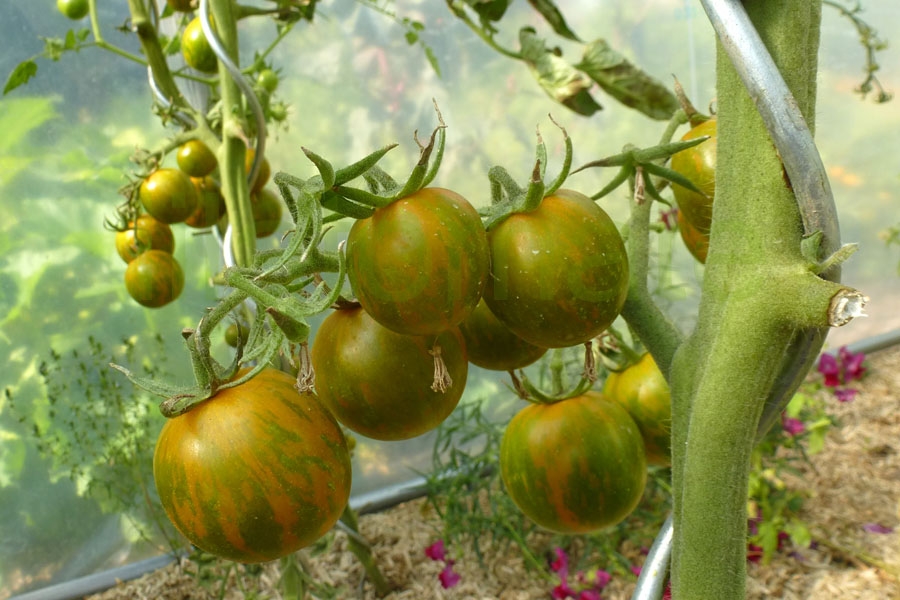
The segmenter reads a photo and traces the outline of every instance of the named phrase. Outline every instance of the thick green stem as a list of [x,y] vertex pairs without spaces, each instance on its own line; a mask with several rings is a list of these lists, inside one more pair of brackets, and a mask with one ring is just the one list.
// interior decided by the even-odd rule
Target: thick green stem
[[[224,197],[232,231],[232,248],[235,264],[242,266],[252,265],[255,251],[255,225],[252,214],[245,162],[245,127],[242,95],[230,73],[220,61],[219,71],[223,118],[223,140],[218,152],[221,180],[221,189]],[[238,49],[238,37],[232,0],[212,0],[212,15],[214,19],[216,32],[232,61],[237,65]]]
[[[671,371],[673,406],[673,485],[675,529],[672,572],[675,599],[743,600],[745,596],[747,525],[746,503],[749,461],[761,412],[796,332],[803,328],[828,326],[828,300],[840,287],[809,276],[801,253],[802,221],[778,156],[754,104],[721,48],[717,60],[718,136],[717,186],[710,246],[697,328],[675,355]],[[821,0],[798,0],[789,4],[775,0],[761,0],[744,4],[804,114],[811,120],[815,99],[815,77]]]
[[[154,27],[144,0],[128,0],[131,17],[131,23],[140,40],[141,46],[148,63],[152,70],[154,78],[161,91],[170,102],[182,106],[186,104],[176,84],[166,61],[165,55]],[[99,43],[107,43],[99,36],[100,30],[95,11],[91,11],[91,16],[93,31]]]

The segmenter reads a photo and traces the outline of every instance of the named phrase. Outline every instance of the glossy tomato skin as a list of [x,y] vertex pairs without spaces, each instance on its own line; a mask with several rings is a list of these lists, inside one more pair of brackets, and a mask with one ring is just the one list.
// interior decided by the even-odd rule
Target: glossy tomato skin
[[624,243],[615,225],[608,215],[587,196],[571,190],[561,190],[544,199],[535,211],[511,214],[488,232],[491,255],[491,274],[484,293],[485,300],[495,315],[518,336],[535,345],[549,348],[566,347],[583,343],[602,333],[615,319],[621,310],[627,294],[629,268]]
[[411,335],[435,334],[455,327],[473,310],[482,294],[489,272],[489,255],[486,236],[478,213],[461,195],[443,188],[426,188],[375,211],[372,216],[356,221],[350,231],[347,244],[348,276],[359,302],[382,325],[399,333]]
[[167,0],[167,4],[171,7],[173,11],[184,12],[191,12],[193,9],[192,4],[192,0]]
[[198,203],[197,192],[193,183],[188,175],[178,169],[166,168],[161,168],[149,175],[141,184],[139,193],[142,204],[148,213],[161,222],[169,224],[182,222],[192,214],[196,208]]
[[251,208],[255,224],[256,236],[258,238],[268,237],[277,231],[281,223],[283,213],[281,200],[277,194],[267,189],[263,189],[251,197]]
[[510,331],[492,312],[482,298],[473,311],[459,326],[464,339],[469,362],[484,369],[503,371],[508,371],[523,368],[535,362],[545,354],[547,349],[529,343]]
[[202,141],[194,139],[186,142],[180,146],[176,154],[176,161],[180,169],[193,178],[201,178],[209,175],[214,171],[217,166],[217,160],[215,154]]
[[215,73],[218,68],[218,60],[202,29],[200,18],[196,17],[188,23],[182,35],[181,44],[181,51],[186,63],[193,68],[204,73]]
[[[316,386],[320,399],[343,425],[355,432],[376,440],[402,440],[418,436],[438,426],[456,408],[465,386],[468,368],[462,337],[456,329],[433,336],[408,336],[395,333],[379,325],[361,307],[338,309],[327,317],[315,334],[311,350],[312,365],[316,373]],[[430,352],[435,343],[439,345],[442,357],[452,380],[452,385],[444,392],[431,390],[434,377],[434,359]]]
[[155,481],[162,505],[173,524],[195,545],[206,551],[237,562],[252,563],[274,560],[309,545],[328,532],[341,515],[347,503],[351,485],[350,455],[340,427],[312,393],[298,394],[293,376],[268,368],[243,385],[218,391],[216,395],[184,414],[167,421],[157,441],[153,464]]
[[708,233],[704,234],[685,219],[682,212],[678,210],[677,219],[680,235],[685,245],[691,254],[699,262],[705,264],[708,253],[710,238]]
[[638,362],[628,367],[624,371],[611,373],[604,384],[603,392],[606,396],[622,405],[632,417],[640,430],[643,437],[648,464],[668,467],[671,463],[671,397],[667,382],[650,354],[644,354]]
[[89,14],[89,5],[88,0],[57,0],[57,6],[59,11],[68,18],[74,20],[80,20]]
[[117,252],[124,262],[129,263],[144,251],[152,249],[159,250],[173,254],[175,245],[174,235],[170,226],[155,219],[149,215],[140,215],[135,222],[129,223],[128,229],[116,233],[115,242]]
[[159,250],[148,250],[138,256],[128,264],[125,273],[125,285],[128,292],[135,301],[144,306],[152,308],[159,308],[177,299],[182,291],[184,284],[184,277],[182,269],[177,261],[170,253]]
[[225,200],[218,185],[211,176],[199,178],[191,178],[197,194],[198,201],[196,209],[185,219],[184,223],[193,228],[207,228],[215,225],[225,212]]
[[702,234],[708,235],[711,227],[712,209],[715,191],[715,177],[717,142],[717,119],[710,119],[692,129],[681,138],[685,141],[708,135],[712,137],[696,146],[672,155],[671,168],[690,180],[704,194],[699,194],[673,183],[673,192],[680,212],[688,222]]
[[640,432],[632,419],[622,407],[594,390],[583,395],[550,404],[531,404],[515,415],[508,425],[501,442],[500,457],[501,476],[508,493],[523,513],[540,526],[555,532],[566,534],[589,533],[620,522],[637,507],[646,483],[646,461]]
[[[271,176],[271,167],[268,159],[264,156],[261,162],[258,174],[250,189],[252,194],[256,194],[260,192],[269,180]],[[245,171],[249,176],[255,157],[255,148],[248,148],[245,153]]]

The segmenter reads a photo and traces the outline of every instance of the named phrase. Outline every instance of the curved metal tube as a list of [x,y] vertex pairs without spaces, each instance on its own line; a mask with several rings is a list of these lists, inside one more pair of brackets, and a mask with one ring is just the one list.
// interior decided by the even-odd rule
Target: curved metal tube
[[236,84],[247,99],[255,120],[257,129],[257,139],[254,160],[247,180],[251,186],[257,177],[263,160],[266,142],[266,125],[264,112],[254,91],[236,64],[232,61],[223,45],[212,28],[210,20],[209,0],[200,0],[199,7],[199,16],[202,30],[208,41],[213,51],[232,76]]
[[[805,233],[810,234],[820,231],[824,234],[822,250],[827,256],[841,247],[837,213],[826,172],[811,133],[795,100],[744,8],[740,0],[700,0],[724,49],[753,100],[780,155],[797,201]],[[825,339],[825,331],[813,329],[796,332],[789,348],[788,356],[764,409],[757,431],[758,438],[766,433],[802,379],[798,374],[807,370],[814,360]],[[667,571],[659,565],[668,565],[672,549],[673,524],[671,514],[661,529],[648,555],[632,600],[659,600],[663,594]],[[829,279],[839,281],[841,270],[835,269],[827,274]]]

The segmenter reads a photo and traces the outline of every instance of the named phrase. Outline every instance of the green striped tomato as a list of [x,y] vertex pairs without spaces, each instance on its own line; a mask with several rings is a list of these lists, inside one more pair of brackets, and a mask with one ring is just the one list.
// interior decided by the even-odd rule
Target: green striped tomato
[[[346,427],[367,437],[380,440],[400,440],[412,438],[435,428],[451,413],[458,403],[466,384],[468,365],[461,335],[457,329],[430,336],[409,336],[398,334],[380,325],[360,307],[338,309],[327,317],[316,332],[311,349],[311,361],[316,374],[316,386],[320,399]],[[441,356],[453,384],[444,392],[432,390],[436,362],[430,352],[436,343],[440,348]]]
[[538,208],[530,212],[514,213],[498,223],[488,233],[491,257],[491,273],[484,294],[485,301],[497,318],[519,336],[532,344],[548,348],[567,347],[583,343],[602,333],[615,319],[621,310],[627,294],[629,269],[624,243],[615,225],[608,215],[587,196],[571,190],[560,190],[542,201]]
[[459,327],[464,339],[469,362],[477,366],[491,370],[508,371],[522,368],[535,362],[545,354],[547,349],[533,345],[515,334],[494,316],[487,304],[482,299],[473,311]]
[[708,140],[673,155],[671,161],[671,168],[688,179],[700,190],[702,194],[689,190],[677,184],[672,184],[673,193],[680,212],[688,223],[701,233],[708,236],[711,226],[713,204],[715,192],[715,176],[717,149],[717,122],[714,117],[693,128],[682,137],[682,142],[704,136],[712,136]]
[[627,367],[624,371],[611,373],[604,384],[603,392],[606,396],[622,405],[635,421],[643,436],[648,464],[667,466],[671,464],[671,427],[672,423],[670,390],[666,381],[651,355],[647,353],[642,356],[639,361]]
[[117,232],[115,238],[115,244],[118,255],[128,264],[145,250],[155,249],[173,253],[175,245],[174,235],[170,226],[155,219],[149,215],[140,215],[135,222],[129,222],[127,229]]
[[148,250],[139,255],[128,264],[125,273],[125,286],[130,296],[141,305],[152,308],[159,308],[177,299],[182,291],[184,284],[184,274],[177,260],[168,252],[161,250]]
[[148,213],[161,222],[169,224],[182,222],[192,214],[196,208],[199,200],[196,189],[189,176],[179,169],[163,168],[155,171],[142,182],[139,191],[140,200]]
[[222,390],[184,414],[167,420],[158,439],[153,460],[154,478],[161,502],[172,523],[197,547],[227,559],[248,563],[276,560],[314,542],[331,529],[347,505],[351,484],[351,467],[349,451],[339,425],[312,393],[297,393],[294,378],[276,369],[266,369],[245,384]]
[[508,425],[501,442],[500,457],[501,476],[507,492],[523,513],[540,526],[555,532],[567,534],[587,533],[618,523],[634,510],[640,499],[646,483],[646,462],[641,434],[633,420],[621,406],[597,392],[590,392],[551,404],[531,404],[515,415]]
[[489,272],[489,256],[486,236],[478,213],[463,197],[449,190],[438,188],[425,188],[375,211],[372,216],[356,221],[350,231],[347,244],[348,276],[356,297],[368,313],[382,325],[398,333],[413,335],[437,334],[455,327],[473,310],[482,294]]

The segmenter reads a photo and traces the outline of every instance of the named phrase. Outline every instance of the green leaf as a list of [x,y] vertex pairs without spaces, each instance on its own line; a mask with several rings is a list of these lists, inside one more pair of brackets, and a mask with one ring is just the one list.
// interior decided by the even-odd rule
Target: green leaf
[[562,14],[555,5],[552,0],[529,0],[529,2],[544,18],[553,28],[555,32],[561,36],[576,42],[581,41],[575,33],[568,26]]
[[44,55],[48,58],[54,61],[58,61],[65,50],[65,40],[58,38],[45,38],[41,38],[44,42]]
[[503,17],[512,0],[464,0],[484,21],[498,21]]
[[530,68],[539,84],[552,99],[583,116],[589,116],[603,108],[590,96],[589,90],[594,84],[587,75],[579,71],[562,58],[546,47],[544,40],[538,37],[533,29],[525,27],[520,32],[521,55]]
[[588,44],[585,48],[582,62],[574,66],[600,85],[603,90],[623,104],[637,110],[654,119],[667,121],[680,106],[674,94],[658,81],[630,63],[626,58],[613,49],[601,38]]
[[76,48],[77,42],[76,37],[74,31],[70,29],[67,33],[65,38],[64,47],[67,50],[72,50]]
[[33,77],[37,74],[38,67],[34,60],[29,59],[18,64],[8,77],[3,90],[3,96],[11,91],[27,83]]

